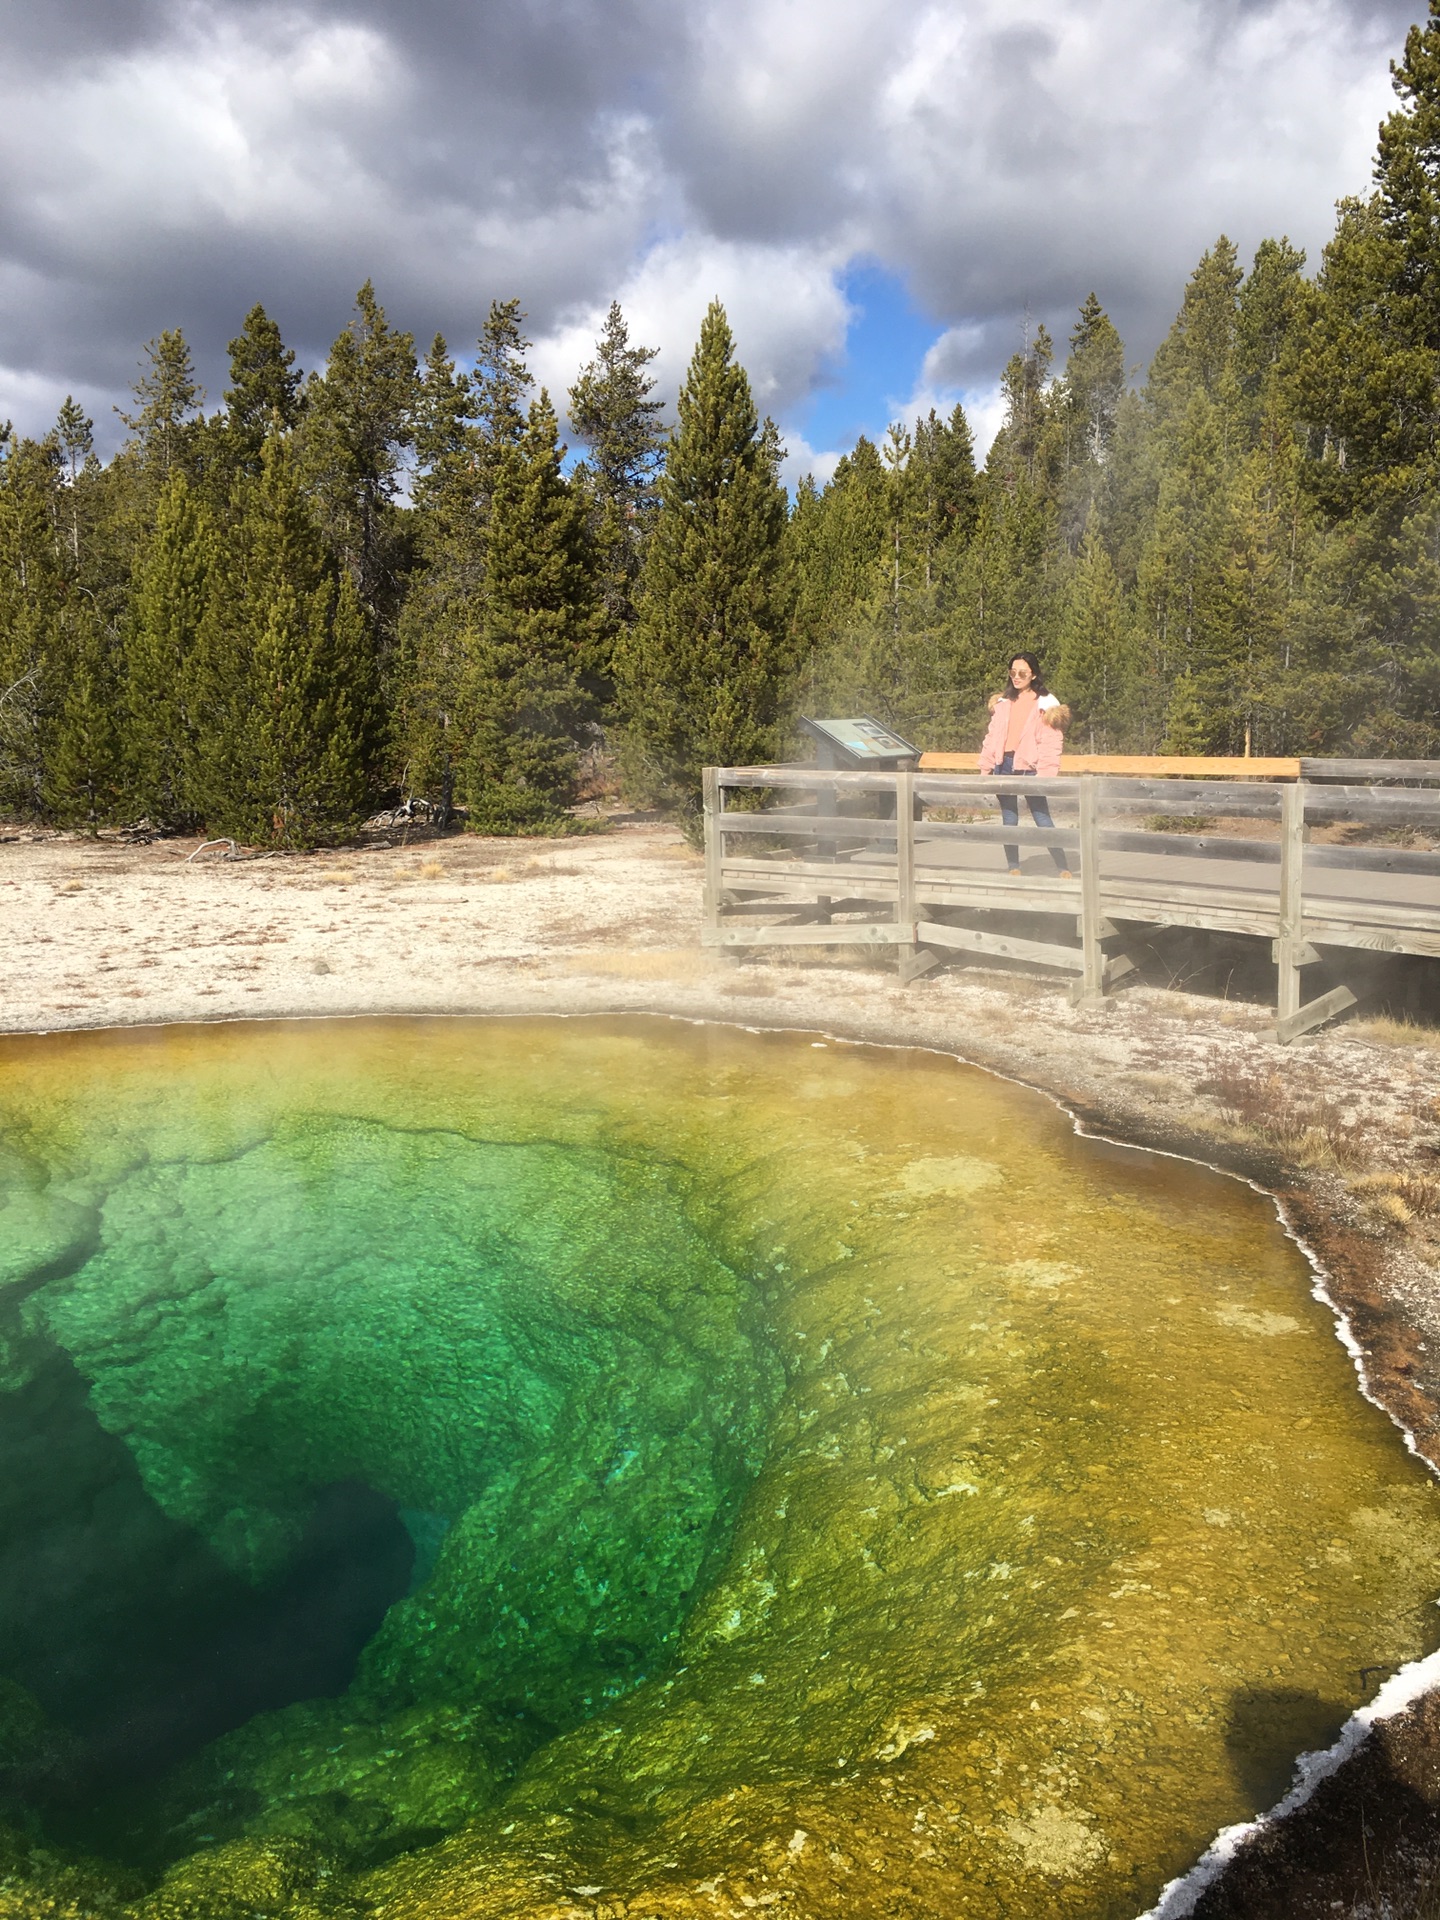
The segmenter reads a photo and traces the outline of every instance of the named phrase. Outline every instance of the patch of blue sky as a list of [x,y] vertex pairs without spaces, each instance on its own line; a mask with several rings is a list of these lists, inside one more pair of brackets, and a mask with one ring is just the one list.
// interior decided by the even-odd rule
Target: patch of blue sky
[[842,358],[824,371],[818,384],[795,414],[794,425],[811,447],[849,449],[862,433],[881,440],[891,420],[901,416],[908,398],[920,383],[925,358],[941,330],[916,306],[901,279],[872,262],[859,262],[842,275],[841,286],[852,312]]
[[965,329],[946,329],[918,307],[902,279],[871,260],[860,260],[846,269],[840,283],[852,313],[843,352],[824,368],[805,401],[787,411],[783,422],[793,449],[786,473],[792,484],[809,468],[822,483],[830,474],[838,456],[850,450],[862,433],[881,445],[892,421],[908,425],[932,404],[945,415],[957,400],[966,406],[981,458],[994,432],[994,397],[989,387],[961,388],[933,381],[937,364],[946,358],[941,343],[956,342]]

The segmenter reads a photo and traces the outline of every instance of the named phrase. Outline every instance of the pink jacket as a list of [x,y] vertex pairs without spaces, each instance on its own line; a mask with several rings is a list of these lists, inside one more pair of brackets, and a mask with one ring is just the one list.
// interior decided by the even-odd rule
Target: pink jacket
[[[1063,732],[1070,719],[1070,710],[1049,693],[1041,696],[1029,716],[1014,752],[1013,767],[1016,772],[1052,776],[1058,774],[1063,746]],[[1011,709],[1009,700],[998,695],[991,703],[991,721],[980,751],[979,763],[981,774],[991,774],[1003,757]]]

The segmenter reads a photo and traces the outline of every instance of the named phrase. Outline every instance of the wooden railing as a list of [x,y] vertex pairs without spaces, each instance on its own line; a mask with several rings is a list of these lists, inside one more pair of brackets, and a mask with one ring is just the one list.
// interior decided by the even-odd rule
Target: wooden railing
[[[705,774],[705,943],[729,949],[822,944],[895,947],[902,980],[917,978],[949,951],[1036,964],[1072,973],[1074,998],[1094,1003],[1136,966],[1125,948],[1128,927],[1175,925],[1269,937],[1278,976],[1277,1037],[1285,1042],[1356,1003],[1357,995],[1344,983],[1306,1004],[1302,972],[1335,948],[1440,955],[1440,791],[1343,782],[1106,777],[1068,772],[1054,779],[934,771],[923,762],[918,773],[848,773],[793,766],[711,769]],[[1340,820],[1368,829],[1416,828],[1433,843],[1428,851],[1381,845],[1317,845],[1309,837],[1311,826]],[[1003,825],[989,811],[1001,794],[1048,801],[1055,826]],[[1176,831],[1135,822],[1159,814],[1257,822],[1255,833]],[[990,848],[1050,853],[1050,870],[1012,873],[985,858]],[[1328,768],[1370,772],[1375,763],[1325,763]]]

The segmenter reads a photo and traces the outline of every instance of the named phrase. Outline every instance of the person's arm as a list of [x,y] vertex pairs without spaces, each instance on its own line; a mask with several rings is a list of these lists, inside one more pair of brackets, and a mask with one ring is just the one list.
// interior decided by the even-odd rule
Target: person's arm
[[979,763],[980,773],[987,775],[992,773],[1003,753],[1004,734],[1006,726],[1005,703],[999,695],[990,701],[991,720],[980,750]]

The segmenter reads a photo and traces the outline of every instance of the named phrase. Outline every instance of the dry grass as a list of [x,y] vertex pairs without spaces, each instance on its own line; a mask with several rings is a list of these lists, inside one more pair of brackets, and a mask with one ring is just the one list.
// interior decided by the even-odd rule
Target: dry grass
[[345,868],[325,869],[314,876],[316,883],[324,885],[350,885],[355,883],[358,877],[353,869]]
[[517,865],[503,864],[477,870],[468,876],[481,883],[496,884],[508,884],[538,878],[562,878],[578,876],[586,870],[576,865],[564,865],[555,861],[532,858]]
[[1350,1022],[1345,1031],[1345,1037],[1383,1046],[1414,1047],[1440,1050],[1440,1027],[1423,1025],[1408,1019],[1379,1016]]
[[1359,1176],[1349,1182],[1352,1192],[1363,1197],[1369,1209],[1398,1224],[1407,1224],[1416,1217],[1432,1217],[1440,1215],[1440,1177],[1411,1172],[1387,1172]]
[[1279,1073],[1231,1062],[1198,1084],[1197,1091],[1214,1099],[1226,1124],[1239,1136],[1276,1147],[1297,1165],[1313,1168],[1360,1168],[1373,1158],[1367,1132],[1356,1114],[1320,1092],[1306,1093]]
[[1125,1078],[1138,1091],[1158,1098],[1181,1098],[1189,1091],[1186,1083],[1174,1074],[1150,1071],[1128,1073]]

